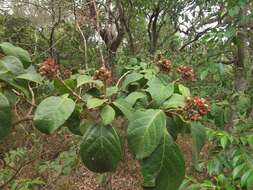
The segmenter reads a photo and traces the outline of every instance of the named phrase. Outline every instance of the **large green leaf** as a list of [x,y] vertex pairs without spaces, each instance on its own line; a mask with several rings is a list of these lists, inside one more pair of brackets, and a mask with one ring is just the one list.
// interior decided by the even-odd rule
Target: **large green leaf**
[[140,92],[136,91],[137,92],[133,92],[128,95],[125,99],[129,104],[131,104],[132,107],[136,102],[138,99],[145,98],[147,96],[144,92]]
[[99,80],[93,80],[91,76],[85,75],[80,75],[77,79],[77,87],[79,87],[85,84],[94,84],[98,87],[100,88],[103,87],[103,82]]
[[49,97],[42,101],[38,106],[35,112],[34,119],[34,123],[36,128],[42,132],[45,133],[50,134],[54,132],[56,130],[62,125],[63,125],[65,121],[69,118],[74,110],[75,106],[75,102],[71,99],[66,96],[68,95],[66,95],[59,97],[55,96]]
[[173,94],[170,98],[163,103],[162,108],[166,109],[175,108],[184,107],[185,105],[185,97],[181,95],[177,94]]
[[15,75],[11,74],[8,70],[7,73],[1,74],[0,75],[0,81],[4,81],[5,82],[20,92],[21,92],[27,97],[29,97],[29,93],[27,89],[27,86],[24,87],[24,84],[21,83],[21,81],[16,81],[15,79]]
[[0,95],[0,142],[2,141],[5,136],[9,133],[11,126],[11,108],[8,100],[1,92]]
[[118,93],[118,89],[119,90],[117,86],[114,86],[106,88],[106,96],[109,97],[113,95]]
[[130,148],[134,153],[135,154],[137,159],[142,159],[149,156],[157,147],[159,144],[163,134],[163,132],[166,127],[166,117],[164,113],[160,110],[156,110],[150,109],[151,110],[141,111],[137,111],[130,120],[127,133],[128,133],[128,140]]
[[100,106],[104,104],[107,100],[105,99],[93,98],[91,98],[87,100],[87,107],[88,109],[92,109]]
[[111,123],[112,123],[113,119],[114,121],[115,115],[115,110],[109,105],[107,105],[103,107],[101,111],[101,117],[104,124],[107,125]]
[[199,169],[198,162],[199,158],[199,154],[204,145],[207,138],[206,132],[204,127],[201,123],[197,122],[192,122],[191,125],[191,134],[193,143],[192,148],[192,159],[194,167],[198,170]]
[[181,84],[179,84],[178,87],[179,91],[184,97],[188,97],[191,96],[189,88],[188,88]]
[[136,72],[132,73],[126,76],[122,84],[122,90],[127,90],[127,87],[132,83],[138,81],[143,78],[143,75],[139,73],[134,73]]
[[113,127],[108,125],[106,126],[100,124],[96,124],[98,125],[90,126],[89,128],[85,133],[80,149],[80,152],[81,158],[85,166],[90,170],[97,173],[112,172],[116,170],[118,163],[122,157],[122,150],[120,142],[120,140],[116,131]]
[[169,133],[173,138],[175,141],[177,138],[178,134],[183,133],[184,133],[184,134],[188,132],[187,130],[189,130],[188,124],[183,120],[182,116],[176,115],[172,117],[167,117],[167,129]]
[[43,78],[42,76],[37,73],[24,73],[26,74],[22,74],[16,77],[19,79],[23,79],[29,81],[36,82],[34,83],[42,84]]
[[80,126],[81,122],[80,113],[80,109],[77,107],[76,107],[69,118],[67,120],[65,123],[66,126],[68,127],[69,131],[76,135],[78,135],[82,136],[84,134],[81,131]]
[[55,89],[61,94],[63,94],[70,93],[70,92],[69,88],[73,90],[74,91],[76,87],[76,81],[72,79],[66,79],[65,81],[64,79],[64,84],[59,80],[54,80],[53,83]]
[[159,145],[155,151],[147,158],[142,161],[142,172],[144,179],[144,187],[147,187],[147,189],[158,190],[177,190],[181,184],[184,178],[185,172],[185,165],[183,156],[180,150],[166,130],[163,130],[163,135]]
[[117,107],[126,117],[129,121],[130,120],[132,116],[134,111],[132,107],[131,108],[131,104],[130,104],[124,99],[120,98],[116,100],[113,103],[113,105]]
[[11,73],[15,75],[25,74],[25,70],[22,63],[21,63],[19,59],[13,56],[5,56],[5,57],[1,59],[0,64],[1,71],[2,70],[9,71]]
[[159,78],[154,78],[146,84],[149,86],[147,90],[151,95],[156,104],[156,105],[160,105],[173,94],[174,90],[174,85],[173,83],[169,84],[168,85],[163,83]]
[[28,67],[31,63],[32,62],[28,52],[25,50],[19,47],[17,47],[7,42],[4,42],[0,44],[0,46],[4,54],[10,56],[14,56],[21,60],[21,62],[25,65],[23,66]]

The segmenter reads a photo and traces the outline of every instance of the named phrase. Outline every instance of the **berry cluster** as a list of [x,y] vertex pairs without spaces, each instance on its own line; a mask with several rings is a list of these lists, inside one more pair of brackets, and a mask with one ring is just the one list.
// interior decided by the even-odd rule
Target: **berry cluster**
[[207,101],[203,98],[196,96],[194,97],[188,97],[187,99],[187,103],[185,107],[184,108],[184,114],[186,119],[189,119],[195,121],[199,120],[203,117],[201,116],[207,115],[210,110],[210,107]]
[[165,58],[164,57],[162,54],[158,54],[155,60],[156,63],[161,69],[162,70],[165,72],[169,72],[171,71],[172,65],[171,61]]
[[55,63],[54,59],[50,57],[45,61],[39,65],[39,72],[41,75],[45,75],[46,76],[50,79],[54,79],[58,77],[60,72],[59,67],[59,65]]
[[103,65],[100,69],[96,70],[94,75],[93,78],[95,80],[100,80],[107,84],[113,83],[112,82],[112,74],[111,70],[108,69],[104,66]]
[[182,79],[188,81],[193,81],[195,80],[195,76],[193,68],[191,66],[187,66],[181,65],[183,66],[179,66],[177,69],[177,73],[180,74]]

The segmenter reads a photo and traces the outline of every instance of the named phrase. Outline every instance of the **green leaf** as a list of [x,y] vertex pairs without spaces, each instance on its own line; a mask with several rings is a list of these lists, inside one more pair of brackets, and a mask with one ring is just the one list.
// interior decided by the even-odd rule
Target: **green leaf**
[[22,74],[16,77],[16,78],[21,79],[22,79],[34,82],[40,84],[42,84],[43,78],[44,77],[42,77],[37,73],[24,73],[26,74]]
[[215,104],[212,104],[211,109],[211,113],[214,118],[215,123],[218,127],[223,128],[225,124],[224,112],[224,108]]
[[200,79],[203,80],[208,76],[209,70],[205,70],[203,71],[202,71],[200,75]]
[[133,151],[136,156],[137,159],[142,159],[149,156],[157,147],[159,144],[163,134],[163,132],[166,127],[166,117],[164,113],[160,110],[156,110],[151,109],[144,111],[139,111],[135,112],[129,123],[128,128],[127,135],[128,133],[128,140],[130,149]]
[[107,100],[105,99],[93,98],[91,98],[87,100],[87,107],[88,109],[92,109],[100,106],[104,104]]
[[139,62],[137,58],[131,58],[130,57],[129,64],[135,66],[133,65],[138,65]]
[[191,96],[189,88],[188,88],[181,84],[179,84],[178,87],[179,91],[184,97],[188,97]]
[[2,141],[5,136],[9,134],[11,127],[11,107],[9,102],[7,98],[1,93],[0,94],[0,142]]
[[173,94],[174,90],[174,85],[173,83],[166,85],[158,78],[154,78],[146,84],[149,86],[147,90],[151,95],[153,99],[157,105],[160,105]]
[[247,167],[246,163],[242,163],[244,164],[241,164],[235,167],[232,173],[233,178],[234,180],[238,178],[240,178],[240,176],[241,176],[243,172]]
[[75,106],[75,102],[71,99],[65,95],[60,97],[54,96],[49,97],[42,101],[38,106],[35,112],[34,119],[34,124],[37,129],[44,133],[50,134],[52,133],[65,123],[65,122],[71,115],[74,110]]
[[2,68],[2,70],[8,71],[13,74],[16,75],[24,74],[25,72],[25,70],[22,63],[21,64],[20,60],[13,56],[6,56],[0,60],[0,68]]
[[147,95],[143,92],[133,92],[129,94],[125,99],[129,104],[131,104],[132,107],[136,102],[138,99],[145,98],[146,96]]
[[130,104],[124,99],[120,98],[116,100],[113,103],[113,105],[117,107],[126,117],[129,121],[131,119],[134,111],[132,107],[131,108],[131,104]]
[[250,96],[242,94],[242,95],[239,96],[236,107],[238,111],[242,114],[246,112],[247,112],[248,109],[251,108],[251,100]]
[[128,86],[132,83],[138,81],[143,78],[143,75],[139,73],[134,73],[136,72],[132,73],[126,76],[122,84],[122,90],[125,90],[126,91]]
[[71,115],[67,120],[65,123],[65,124],[68,128],[70,132],[76,135],[82,136],[84,134],[81,131],[80,126],[81,122],[80,113],[80,109],[77,107],[76,107]]
[[21,81],[16,81],[15,78],[15,76],[9,72],[8,72],[4,74],[0,74],[0,82],[1,80],[5,82],[6,82],[6,83],[14,88],[20,92],[21,92],[27,97],[29,97],[29,93],[27,89],[28,88],[23,87],[22,83],[19,82]]
[[179,188],[179,190],[188,190],[189,185],[191,185],[191,183],[192,183],[190,179],[185,179],[181,184]]
[[221,137],[220,140],[221,145],[223,148],[224,149],[225,149],[229,141],[229,140],[228,136],[225,135]]
[[193,143],[192,148],[192,159],[193,165],[195,168],[195,169],[199,170],[198,159],[199,161],[199,154],[204,145],[206,141],[207,137],[206,133],[205,128],[201,123],[197,122],[192,122],[191,125],[191,134]]
[[106,96],[109,97],[115,94],[117,94],[119,89],[117,88],[119,87],[114,86],[112,87],[110,87],[106,88]]
[[249,170],[245,173],[243,175],[241,178],[241,186],[243,187],[247,186],[249,190],[251,186],[252,188],[253,182],[253,170],[251,169]]
[[185,165],[183,156],[180,150],[166,130],[163,130],[163,134],[158,147],[150,156],[142,161],[142,172],[144,179],[144,186],[151,190],[177,190],[181,184],[184,178],[185,172]]
[[230,8],[228,12],[229,16],[233,17],[239,14],[240,8],[237,4],[236,6],[235,6],[231,8]]
[[162,108],[166,109],[175,108],[184,107],[185,105],[185,97],[181,95],[177,94],[173,94],[168,100],[163,103]]
[[0,44],[0,46],[4,54],[8,56],[14,56],[21,60],[21,61],[24,65],[27,68],[31,63],[32,62],[29,54],[27,51],[19,47],[17,47],[7,42],[4,42]]
[[68,79],[64,80],[65,85],[63,84],[62,83],[60,80],[54,80],[53,83],[55,89],[62,95],[68,93],[70,93],[70,90],[65,86],[67,86],[74,91],[74,90],[76,86],[76,81],[72,79]]
[[101,117],[104,124],[107,125],[111,123],[112,123],[113,119],[114,121],[115,116],[115,112],[113,108],[109,105],[107,105],[103,107],[101,111]]
[[98,80],[93,80],[91,76],[85,75],[80,75],[77,79],[77,87],[79,87],[85,84],[94,84],[99,88],[103,87],[104,85],[102,81]]
[[100,125],[102,124],[96,124],[98,125],[91,126],[86,132],[83,139],[80,149],[80,153],[82,161],[87,168],[92,171],[98,173],[111,172],[115,171],[119,162],[122,157],[122,150],[119,137],[116,131],[113,127],[108,125],[106,126]]
[[186,124],[185,121],[180,117],[182,116],[176,116],[172,117],[167,117],[167,124],[166,126],[169,133],[173,138],[175,140],[176,140],[179,133],[185,133],[189,132],[186,130],[189,129],[187,122]]

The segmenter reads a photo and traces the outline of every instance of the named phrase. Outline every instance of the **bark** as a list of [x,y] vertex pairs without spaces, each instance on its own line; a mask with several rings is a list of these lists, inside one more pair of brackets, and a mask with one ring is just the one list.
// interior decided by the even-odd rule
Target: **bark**
[[[124,15],[123,19],[122,19],[125,30],[128,37],[128,42],[130,51],[133,56],[135,53],[135,49],[134,38],[130,28],[130,21],[131,17],[129,14],[127,19],[127,16],[124,13]],[[122,4],[121,5],[122,7]]]
[[148,27],[148,31],[150,43],[150,52],[152,55],[156,52],[157,48],[157,43],[159,35],[159,33],[157,31],[157,24],[159,23],[157,23],[159,16],[160,12],[160,8],[159,6],[155,8],[154,11],[150,17]]
[[136,54],[135,53],[135,48],[134,39],[132,34],[129,28],[126,28],[126,30],[129,40],[129,48],[132,55]]
[[51,3],[52,17],[52,21],[53,25],[51,29],[49,41],[50,53],[51,57],[56,58],[54,59],[58,60],[57,62],[59,63],[59,55],[58,57],[54,47],[55,39],[55,32],[61,21],[61,15],[62,11],[61,9],[61,5],[58,4],[58,13],[55,12],[55,4],[54,0],[52,0]]
[[[247,78],[248,61],[249,57],[247,45],[247,37],[246,33],[247,29],[242,20],[245,15],[247,10],[245,6],[240,9],[239,15],[240,23],[238,27],[237,40],[237,50],[236,54],[237,60],[234,64],[235,73],[234,86],[235,91],[239,94],[243,94],[248,88],[248,76]],[[236,124],[236,120],[238,119],[237,111],[234,107],[236,106],[232,106],[231,110],[231,114],[230,121],[228,126],[228,130],[231,131],[233,130]],[[233,99],[232,102],[233,100],[232,105],[236,105]]]
[[104,60],[103,58],[103,65],[104,65],[109,68],[113,71],[114,70],[114,66],[113,62],[117,51],[124,37],[125,31],[123,23],[124,18],[124,14],[123,9],[120,3],[117,1],[115,9],[115,13],[114,15],[112,4],[112,0],[107,0],[105,5],[106,7],[106,20],[105,27],[101,28],[99,21],[99,17],[95,1],[93,0],[94,1],[89,0],[88,2],[90,11],[95,18],[92,19],[96,21],[96,27],[95,25],[96,30],[99,34],[102,39],[103,40],[106,47],[106,55]]
[[117,17],[119,18],[114,19],[112,9],[111,11],[112,6],[111,1],[112,0],[108,0],[107,4],[108,18],[107,26],[106,28],[102,30],[101,36],[104,41],[105,42],[107,51],[106,66],[114,70],[114,66],[113,62],[117,51],[124,37],[125,31],[123,23],[124,23],[124,14],[123,9],[120,3],[118,2],[116,5],[116,9],[119,16]]
[[168,10],[168,7],[161,7],[160,2],[161,4],[160,0],[158,4],[154,9],[153,12],[151,15],[149,19],[148,28],[148,32],[150,44],[150,50],[149,50],[152,55],[154,55],[157,50],[159,44],[158,43],[159,38],[161,29],[162,29],[165,24],[165,21]]

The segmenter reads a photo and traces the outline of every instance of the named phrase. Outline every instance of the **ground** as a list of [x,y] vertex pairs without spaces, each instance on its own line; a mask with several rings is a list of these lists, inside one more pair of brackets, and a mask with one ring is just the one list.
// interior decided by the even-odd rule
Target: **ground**
[[[0,152],[4,153],[9,150],[13,150],[19,147],[26,147],[29,151],[30,154],[36,157],[29,165],[25,166],[16,178],[32,178],[39,177],[45,181],[46,185],[39,189],[44,190],[104,190],[103,181],[107,181],[108,177],[104,177],[91,172],[87,169],[79,162],[77,164],[69,175],[66,176],[58,174],[54,172],[46,172],[38,174],[34,169],[36,167],[36,163],[40,160],[53,160],[57,158],[61,152],[66,151],[70,148],[70,144],[73,144],[72,136],[68,133],[62,133],[49,136],[40,134],[40,133],[31,127],[25,128],[22,127],[14,130],[0,147]],[[112,175],[111,180],[111,184],[114,190],[141,190],[142,179],[139,172],[140,168],[138,162],[134,160],[130,152],[128,150],[125,154],[124,161],[121,162],[115,174]],[[188,172],[191,164],[191,139],[187,136],[177,138],[177,142],[184,154]],[[4,166],[0,165],[0,169]]]

